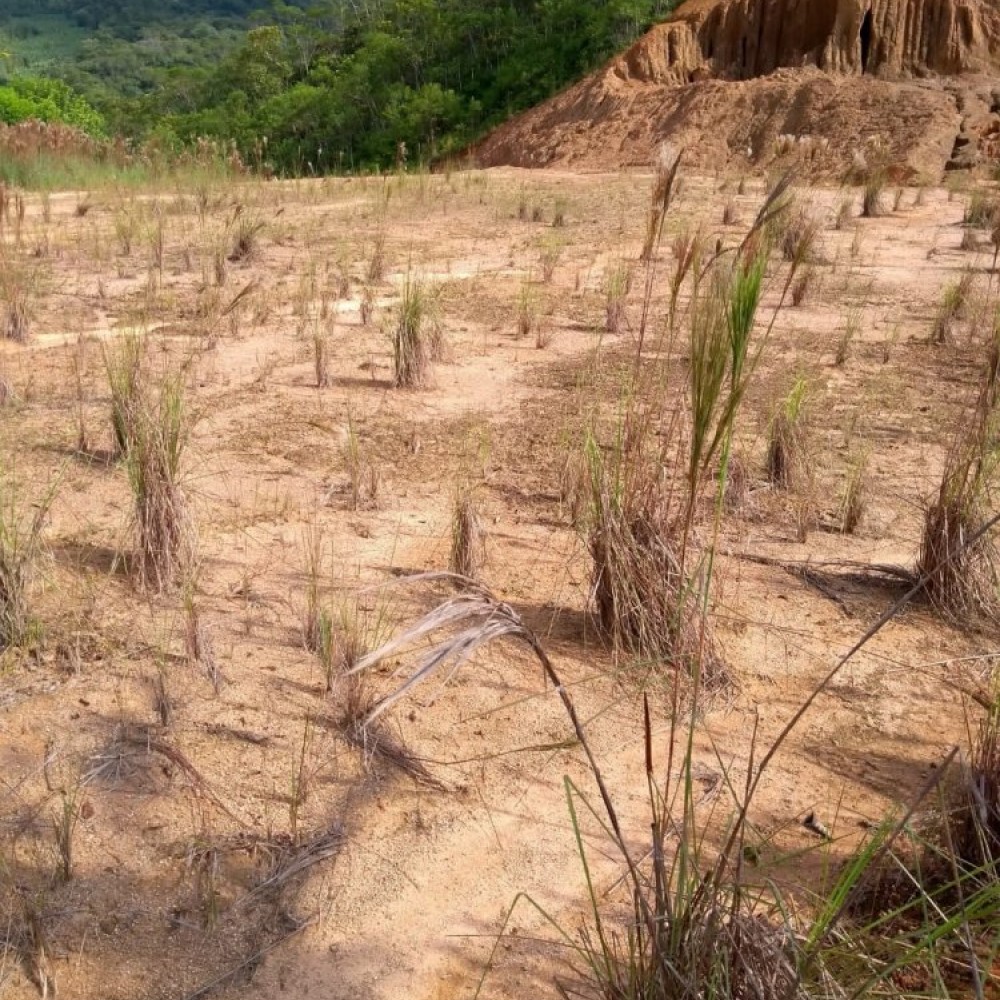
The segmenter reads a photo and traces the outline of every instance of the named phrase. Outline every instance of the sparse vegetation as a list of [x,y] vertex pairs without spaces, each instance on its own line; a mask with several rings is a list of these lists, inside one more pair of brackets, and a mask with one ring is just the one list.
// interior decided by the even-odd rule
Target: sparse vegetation
[[[140,996],[153,980],[190,998],[206,987],[280,993],[289,935],[310,928],[307,950],[357,940],[387,960],[378,983],[342,949],[317,972],[316,991],[406,993],[412,969],[448,971],[440,941],[469,919],[498,939],[451,988],[542,995],[555,966],[567,997],[904,999],[990,995],[996,979],[996,692],[990,636],[996,621],[993,518],[995,402],[961,412],[997,296],[987,248],[946,352],[928,350],[929,293],[961,277],[956,204],[929,189],[923,210],[860,223],[864,246],[826,224],[821,244],[796,237],[799,207],[831,219],[841,193],[796,179],[741,184],[742,231],[717,225],[736,178],[676,173],[646,266],[638,263],[651,194],[630,175],[468,169],[458,157],[426,171],[416,142],[390,177],[325,176],[317,149],[306,181],[214,174],[87,178],[89,212],[76,216],[76,193],[41,196],[8,189],[0,233],[5,257],[26,280],[31,338],[5,348],[4,383],[18,390],[0,414],[21,537],[34,536],[21,638],[1,649],[0,988],[29,995],[31,978],[65,994]],[[544,912],[499,928],[489,900],[512,899],[505,860],[516,857]],[[239,217],[266,221],[255,256],[228,261]],[[386,593],[416,625],[389,644]],[[322,920],[330,877],[349,905],[333,925]],[[476,857],[477,896],[451,877],[460,857]],[[394,252],[378,284],[367,277],[377,238]],[[391,391],[399,371],[418,372],[434,392]],[[585,862],[583,913],[572,886],[573,837]],[[909,600],[927,605],[865,646]],[[913,495],[932,492],[924,534],[913,518]],[[561,252],[546,285],[539,258],[551,241]],[[534,207],[552,224],[571,198],[564,228],[529,226]],[[569,824],[552,776],[568,772]],[[982,392],[992,400],[998,364],[991,354]],[[794,159],[808,165],[812,140],[795,137]],[[489,646],[512,637],[528,657]],[[561,825],[542,853],[525,848]],[[633,794],[646,773],[648,808]]]

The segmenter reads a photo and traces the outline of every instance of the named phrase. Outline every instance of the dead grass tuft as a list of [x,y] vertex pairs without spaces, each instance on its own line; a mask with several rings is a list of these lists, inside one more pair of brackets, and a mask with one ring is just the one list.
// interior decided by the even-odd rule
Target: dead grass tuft
[[457,576],[472,580],[479,580],[486,560],[486,542],[484,530],[477,506],[471,492],[464,489],[458,491],[453,505],[449,570]]
[[799,378],[789,394],[778,407],[770,426],[766,465],[768,477],[771,483],[783,489],[793,489],[802,481],[806,456],[804,417],[806,390],[806,380]]
[[976,536],[980,526],[987,521],[999,458],[995,445],[997,439],[1000,393],[1000,334],[999,330],[994,337],[979,394],[970,417],[957,427],[947,454],[941,483],[936,496],[926,512],[917,570],[928,598],[941,613],[956,621],[997,621],[1000,615],[1000,554],[992,535]]
[[394,385],[398,388],[422,388],[430,383],[432,358],[429,331],[424,327],[428,319],[428,301],[427,294],[421,282],[409,274],[405,282],[393,332]]

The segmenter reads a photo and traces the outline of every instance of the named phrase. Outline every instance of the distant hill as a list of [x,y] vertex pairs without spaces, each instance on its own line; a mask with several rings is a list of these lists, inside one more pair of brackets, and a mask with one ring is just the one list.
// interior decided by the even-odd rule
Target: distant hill
[[291,174],[391,165],[404,148],[411,162],[458,151],[490,127],[560,91],[624,47],[677,6],[673,0],[219,0],[0,0],[0,48],[7,52],[0,74],[59,77],[98,109],[113,132],[177,145],[204,136],[234,142],[250,162]]

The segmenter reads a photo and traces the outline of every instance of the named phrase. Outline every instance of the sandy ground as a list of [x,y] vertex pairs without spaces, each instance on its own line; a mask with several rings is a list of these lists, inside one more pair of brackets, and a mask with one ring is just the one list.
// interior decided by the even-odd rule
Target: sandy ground
[[[566,800],[566,778],[592,798],[594,786],[557,700],[526,653],[496,645],[444,684],[433,680],[391,713],[384,730],[409,751],[410,773],[345,738],[343,686],[327,695],[318,659],[302,645],[307,532],[323,535],[322,599],[362,623],[370,642],[407,624],[442,594],[400,581],[407,572],[447,568],[452,500],[459,484],[472,485],[488,532],[487,582],[539,633],[572,690],[637,854],[648,831],[640,699],[651,698],[657,759],[665,760],[670,727],[668,682],[611,657],[588,614],[589,557],[560,500],[560,471],[589,406],[613,407],[636,342],[644,272],[637,270],[622,332],[604,332],[604,285],[609,269],[639,257],[649,176],[495,171],[374,182],[354,180],[71,195],[29,199],[23,226],[6,225],[4,275],[26,289],[34,334],[28,344],[0,344],[0,367],[15,396],[0,413],[0,449],[24,510],[55,488],[35,606],[43,637],[0,661],[0,886],[8,932],[0,953],[0,985],[11,1000],[37,996],[26,942],[41,940],[62,1000],[321,997],[325,1000],[440,1000],[472,997],[506,913],[523,893],[573,935],[586,915],[584,880]],[[753,730],[765,747],[821,677],[898,593],[835,574],[822,586],[747,557],[912,564],[948,437],[973,395],[983,351],[975,314],[986,297],[991,252],[960,251],[965,195],[907,188],[885,217],[832,226],[844,198],[858,211],[857,191],[801,190],[796,197],[823,221],[810,297],[777,315],[740,424],[740,450],[754,470],[756,514],[726,519],[712,616],[737,686],[697,720],[697,772],[707,830],[718,829],[732,811],[722,772],[741,784]],[[975,709],[962,693],[990,666],[991,639],[950,628],[919,606],[902,615],[853,661],[793,734],[765,779],[753,815],[762,869],[803,903],[878,819],[914,795],[953,744],[965,745]],[[151,369],[184,367],[194,427],[184,465],[201,544],[195,601],[223,678],[219,692],[185,654],[181,597],[145,597],[131,586],[124,561],[132,547],[126,473],[104,458],[112,443],[102,349],[130,328],[145,332]],[[807,379],[816,527],[799,542],[795,512],[807,501],[777,494],[762,482],[767,421],[798,375]],[[522,896],[480,997],[553,996],[552,975],[567,972],[556,932]],[[424,391],[392,389],[389,327],[407,274],[433,287],[449,353]],[[737,243],[762,202],[766,182],[687,176],[668,230],[699,223],[710,242]],[[847,464],[861,447],[871,449],[869,516],[854,537],[835,530]],[[969,267],[976,274],[971,314],[948,345],[928,338],[943,290]],[[263,223],[254,260],[229,264],[221,288],[214,267],[238,216]],[[612,907],[621,903],[620,866],[596,824],[583,824],[597,879]],[[275,892],[252,891],[273,864],[305,844],[326,844],[323,858]],[[65,800],[74,808],[73,879],[57,881],[54,823]],[[351,510],[347,454],[354,439],[362,465],[378,470],[378,497]],[[358,312],[377,234],[384,233],[387,273],[371,285],[376,315],[363,327]],[[316,389],[311,342],[316,328],[328,336],[330,385]],[[544,343],[516,334],[520,296],[532,301]],[[663,321],[670,250],[665,244],[654,285],[653,322]],[[124,731],[174,753],[109,750]],[[774,259],[762,318],[778,303],[786,265]],[[152,691],[159,675],[173,705],[169,727],[160,726]],[[801,825],[811,810],[834,832],[828,847]],[[848,325],[859,327],[843,366],[833,360]],[[374,695],[393,688],[389,665],[368,682]],[[540,280],[544,256],[557,257],[551,281]],[[738,221],[720,224],[727,201]]]

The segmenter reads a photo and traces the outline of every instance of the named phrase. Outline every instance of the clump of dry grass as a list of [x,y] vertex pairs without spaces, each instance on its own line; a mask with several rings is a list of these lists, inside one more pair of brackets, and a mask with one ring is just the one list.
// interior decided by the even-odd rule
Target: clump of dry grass
[[848,228],[852,223],[854,216],[854,206],[853,199],[846,197],[839,202],[834,221],[834,228],[838,231],[842,231]]
[[371,284],[378,283],[384,279],[387,267],[387,236],[384,225],[380,225],[374,236],[372,247],[372,251],[367,270],[367,282]]
[[605,282],[605,331],[611,334],[619,334],[626,320],[626,303],[631,288],[632,278],[632,269],[626,262],[621,262],[609,270]]
[[802,479],[806,457],[804,418],[806,395],[806,381],[799,377],[790,393],[779,405],[770,425],[766,464],[767,474],[771,483],[783,489],[793,489]]
[[798,307],[803,305],[810,291],[814,284],[816,276],[816,272],[813,267],[807,266],[801,269],[792,284],[790,292],[793,306]]
[[868,480],[868,473],[870,461],[870,451],[866,448],[861,448],[853,457],[849,464],[839,510],[840,530],[846,534],[855,534],[862,525],[867,509],[869,487]]
[[850,307],[845,315],[844,328],[838,341],[834,361],[837,367],[843,367],[850,356],[853,345],[860,333],[862,328],[864,307],[860,305]]
[[348,477],[348,493],[350,509],[357,511],[362,510],[372,510],[378,508],[382,482],[380,470],[370,457],[363,445],[352,414],[348,411],[348,419],[347,434],[343,449],[343,458]]
[[457,492],[453,505],[451,528],[451,546],[449,560],[449,571],[458,576],[475,582],[479,579],[486,560],[486,542],[485,533],[475,499],[469,489],[462,489]]
[[795,262],[801,266],[807,263],[812,255],[820,229],[820,223],[806,209],[801,209],[786,219],[780,241],[780,245],[783,258],[789,262]]
[[359,315],[362,326],[367,328],[371,323],[374,316],[376,303],[374,286],[369,282],[366,282],[363,288],[359,308]]
[[195,598],[195,583],[193,577],[185,584],[183,605],[184,623],[184,640],[185,654],[188,664],[203,673],[211,683],[216,694],[221,691],[224,679],[216,657],[211,635],[204,623]]
[[104,359],[111,397],[111,422],[115,449],[118,455],[123,456],[128,452],[130,425],[133,419],[132,415],[140,404],[140,383],[143,346],[140,336],[133,332],[127,332],[120,339],[116,350],[112,353],[104,348]]
[[119,347],[105,349],[105,363],[112,394],[113,421],[117,440],[122,449],[133,497],[136,552],[133,569],[142,588],[159,592],[170,589],[192,564],[195,546],[195,529],[188,503],[181,485],[181,463],[189,432],[182,375],[165,371],[156,386],[141,365],[141,343],[136,336],[123,337]]
[[738,214],[736,202],[729,198],[724,205],[722,215],[722,226],[732,226],[738,224]]
[[994,679],[991,703],[984,706],[985,712],[974,738],[968,762],[962,770],[961,780],[952,797],[951,807],[945,819],[948,844],[964,868],[972,871],[976,880],[1000,885],[1000,688]]
[[729,459],[723,501],[726,511],[735,516],[746,518],[750,518],[757,512],[753,494],[753,477],[749,464],[741,454],[733,454]]
[[550,239],[542,243],[539,253],[539,264],[542,282],[548,284],[553,280],[557,266],[563,255],[564,245],[562,240]]
[[662,235],[663,225],[675,192],[675,184],[682,157],[668,142],[664,142],[659,146],[655,168],[655,174],[646,226],[646,233],[640,259],[644,262],[650,261]]
[[260,237],[265,227],[264,222],[247,213],[239,211],[231,225],[230,245],[227,260],[232,263],[248,263],[258,258],[260,251]]
[[932,341],[937,344],[948,344],[954,339],[955,327],[967,314],[969,301],[975,282],[975,273],[970,269],[965,269],[958,280],[947,285],[943,293],[932,331]]
[[917,572],[929,600],[947,617],[960,621],[997,621],[1000,617],[1000,563],[996,544],[990,533],[969,542],[987,519],[997,467],[998,399],[1000,395],[1000,332],[995,332],[980,391],[970,419],[963,420],[955,432],[947,454],[941,483],[936,496],[926,512]]
[[394,386],[401,388],[421,388],[429,383],[431,371],[431,354],[425,322],[427,318],[427,295],[420,280],[408,275],[405,282],[393,332]]
[[566,224],[566,217],[567,203],[564,198],[557,198],[554,203],[552,227],[557,228],[564,228]]
[[531,284],[526,279],[521,285],[518,296],[516,326],[516,334],[519,339],[529,336],[533,332],[537,330],[539,317],[539,307],[538,298]]
[[316,388],[327,388],[330,384],[330,350],[328,333],[323,327],[320,322],[316,322],[313,327],[311,340],[313,352],[314,376]]
[[980,248],[980,240],[973,228],[965,227],[963,230],[959,248],[963,251],[970,252],[977,252]]
[[31,337],[31,297],[33,277],[26,268],[8,256],[8,251],[0,249],[0,301],[2,308],[0,315],[0,337],[16,343],[26,343]]
[[35,580],[43,550],[42,531],[55,494],[54,486],[41,500],[36,502],[30,517],[23,510],[20,484],[8,470],[0,474],[0,649],[21,646],[31,641],[38,633],[38,627],[32,611],[32,604]]
[[995,193],[978,188],[973,191],[965,210],[963,220],[966,226],[992,230],[1000,223],[1000,200]]

